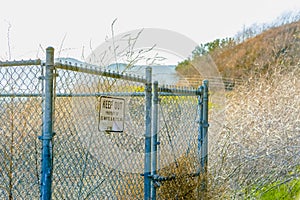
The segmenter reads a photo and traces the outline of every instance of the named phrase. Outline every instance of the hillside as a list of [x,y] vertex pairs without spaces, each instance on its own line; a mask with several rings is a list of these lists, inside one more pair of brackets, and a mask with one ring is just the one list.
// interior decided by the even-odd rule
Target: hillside
[[[269,29],[254,37],[248,39],[241,43],[218,48],[209,53],[212,59],[218,68],[223,78],[247,79],[252,75],[265,74],[267,73],[271,75],[277,67],[292,66],[299,64],[300,54],[300,21],[299,21]],[[179,73],[188,77],[193,76],[197,73],[190,64],[193,60],[187,60],[178,65],[177,70]]]
[[212,56],[215,62],[223,76],[228,77],[241,78],[254,73],[269,73],[274,71],[279,66],[293,66],[299,64],[300,53],[300,21],[296,22],[271,29],[260,34],[253,38],[251,38],[238,45],[220,52],[215,52]]

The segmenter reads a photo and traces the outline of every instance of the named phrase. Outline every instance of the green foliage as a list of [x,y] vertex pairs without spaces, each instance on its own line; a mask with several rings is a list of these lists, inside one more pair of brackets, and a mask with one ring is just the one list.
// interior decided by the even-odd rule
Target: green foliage
[[287,200],[292,200],[298,198],[296,197],[300,197],[300,180],[296,179],[293,180],[287,183],[283,184],[277,182],[272,184],[267,185],[261,190],[256,193],[256,195],[259,199],[264,200],[274,199],[275,200],[279,199],[282,200],[282,199]]
[[203,44],[201,44],[195,48],[196,49],[192,52],[193,58],[199,56],[206,55],[212,53],[217,50],[221,49],[225,49],[226,47],[230,47],[236,45],[236,43],[234,39],[232,38],[224,38],[222,39],[215,39],[214,41]]
[[189,66],[190,64],[190,59],[187,59],[183,61],[178,63],[177,67],[176,65],[176,70],[184,69],[185,68]]
[[[277,182],[265,185],[260,191],[256,192],[255,196],[262,200],[275,199],[280,199],[288,200],[299,199],[300,197],[300,180],[299,178],[295,178],[282,182],[277,181]],[[294,175],[299,174],[300,170],[300,166],[298,166],[295,170],[295,171],[289,173],[290,175]]]
[[210,42],[203,44],[198,45],[193,51],[191,57],[179,63],[176,67],[176,71],[183,76],[187,77],[192,76],[199,75],[199,72],[194,65],[203,56],[210,55],[213,57],[218,57],[219,54],[226,50],[235,46],[236,46],[236,41],[232,38],[224,38],[222,39],[217,39],[211,42]]

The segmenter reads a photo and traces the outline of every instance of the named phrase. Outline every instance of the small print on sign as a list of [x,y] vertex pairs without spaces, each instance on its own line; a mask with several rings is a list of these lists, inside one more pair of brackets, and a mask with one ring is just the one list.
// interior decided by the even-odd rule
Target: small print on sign
[[125,105],[125,100],[121,98],[116,98],[110,97],[102,96],[101,95],[100,100],[99,122],[98,128],[100,131],[115,132],[123,132],[124,128]]

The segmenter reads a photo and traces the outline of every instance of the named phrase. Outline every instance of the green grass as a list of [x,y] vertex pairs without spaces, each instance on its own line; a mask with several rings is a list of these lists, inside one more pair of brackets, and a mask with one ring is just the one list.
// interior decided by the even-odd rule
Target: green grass
[[264,200],[271,200],[269,199],[276,200],[291,200],[300,199],[300,179],[295,179],[283,184],[282,184],[279,182],[267,185],[261,190],[256,193],[256,197],[259,199]]

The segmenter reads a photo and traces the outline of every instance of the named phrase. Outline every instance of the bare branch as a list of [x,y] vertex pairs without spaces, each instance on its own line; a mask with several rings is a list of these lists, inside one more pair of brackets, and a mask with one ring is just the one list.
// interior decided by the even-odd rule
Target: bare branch
[[10,37],[10,33],[12,26],[10,22],[9,21],[5,21],[8,23],[7,38],[8,52],[8,59],[11,60],[11,48]]
[[60,57],[64,43],[64,42],[66,38],[67,34],[66,32],[61,42],[60,47],[58,53],[58,57]]

